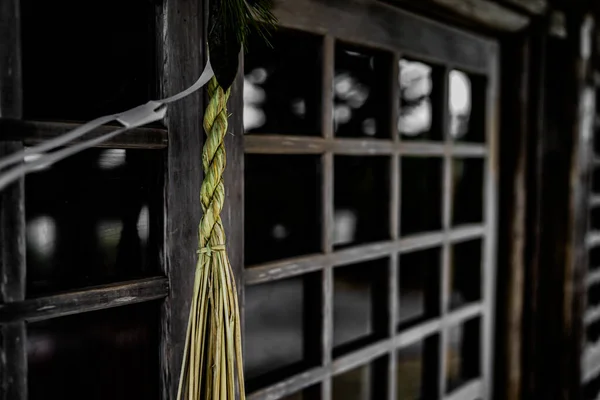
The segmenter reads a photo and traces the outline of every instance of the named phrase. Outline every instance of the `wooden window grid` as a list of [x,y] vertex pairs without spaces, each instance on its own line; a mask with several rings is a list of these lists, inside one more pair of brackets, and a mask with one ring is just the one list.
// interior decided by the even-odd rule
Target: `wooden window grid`
[[[317,155],[321,157],[322,238],[321,253],[249,266],[244,270],[245,285],[258,285],[319,271],[321,275],[321,364],[248,394],[251,400],[279,399],[320,384],[320,400],[332,399],[332,377],[387,355],[387,400],[396,399],[396,351],[439,333],[440,358],[436,399],[491,399],[494,302],[497,168],[496,161],[497,52],[497,43],[421,19],[381,4],[369,4],[369,13],[357,1],[335,6],[296,1],[283,1],[277,5],[276,12],[283,27],[322,36],[322,51],[321,136],[291,136],[272,134],[247,134],[244,139],[245,154],[262,154]],[[443,99],[448,97],[448,74],[454,68],[487,76],[486,123],[486,144],[456,143],[448,135],[449,111],[445,105],[443,117],[444,141],[402,141],[396,130],[399,106],[398,85],[393,85],[389,95],[392,100],[388,112],[391,129],[390,139],[351,139],[335,137],[333,130],[333,87],[335,46],[339,41],[368,48],[382,49],[393,54],[391,76],[398,76],[398,60],[405,56],[417,60],[433,61],[442,66],[444,74]],[[357,245],[339,250],[333,250],[334,159],[336,155],[390,156],[390,240]],[[388,337],[339,357],[333,357],[333,271],[336,267],[384,257],[389,258]],[[442,230],[406,236],[400,236],[400,160],[405,155],[442,157],[444,166],[443,181]],[[397,332],[399,254],[442,246],[442,272],[439,316]],[[454,157],[485,159],[484,222],[452,227],[452,170]],[[448,393],[445,372],[448,362],[445,349],[450,328],[476,317],[481,317],[480,377]],[[452,245],[476,238],[484,239],[481,301],[471,303],[454,311],[449,310],[450,258]],[[433,35],[426,41],[412,37],[408,31],[416,24]],[[351,28],[355,15],[366,15],[358,31]],[[462,45],[477,47],[468,57],[460,57]],[[447,52],[440,48],[444,41],[459,47]],[[440,46],[429,46],[437,40]]]
[[[400,57],[406,55],[444,65],[445,77],[452,68],[487,76],[486,123],[487,140],[485,145],[451,142],[402,142],[395,133],[391,140],[335,139],[330,123],[323,123],[322,137],[242,136],[242,103],[242,79],[236,79],[230,107],[234,112],[230,124],[235,135],[227,135],[228,165],[225,179],[228,183],[224,220],[227,229],[231,260],[239,280],[249,286],[322,270],[323,317],[321,365],[250,394],[249,399],[278,399],[318,383],[322,400],[331,399],[331,377],[388,354],[388,399],[395,398],[396,351],[436,333],[440,335],[439,399],[491,399],[494,295],[495,223],[497,176],[496,139],[497,67],[497,46],[495,42],[432,22],[378,3],[367,5],[357,1],[348,2],[345,15],[325,6],[311,8],[302,1],[286,1],[276,12],[283,27],[309,31],[323,36],[323,121],[331,121],[334,46],[337,39],[392,52],[395,68]],[[0,199],[2,243],[0,294],[0,315],[2,354],[0,358],[0,384],[10,390],[8,398],[27,399],[26,323],[165,298],[161,310],[161,386],[163,399],[174,399],[191,290],[189,272],[194,264],[197,225],[200,215],[197,200],[202,175],[198,156],[201,151],[201,125],[198,117],[203,105],[202,96],[195,96],[172,106],[163,127],[138,128],[103,145],[108,148],[161,150],[166,152],[165,185],[165,231],[161,260],[162,275],[27,299],[25,291],[25,251],[24,188],[23,180],[5,191]],[[322,160],[323,241],[321,254],[243,268],[243,154],[318,154]],[[390,240],[339,250],[333,250],[333,155],[368,155],[389,155],[391,183]],[[389,256],[389,336],[356,351],[337,358],[332,357],[332,317],[333,267],[381,257]],[[163,83],[160,92],[166,95],[182,90],[197,77],[203,64],[203,50],[189,36],[202,37],[202,12],[197,4],[166,0],[160,12],[166,17],[158,22],[159,82]],[[443,230],[400,238],[400,160],[403,155],[442,156],[444,168]],[[440,298],[440,316],[397,333],[398,258],[401,253],[442,245],[442,292]],[[51,138],[78,125],[70,122],[21,121],[21,75],[5,71],[20,71],[20,60],[0,52],[0,60],[15,63],[0,66],[2,154]],[[450,194],[452,161],[456,157],[485,159],[485,219],[483,223],[452,228],[450,220],[452,207]],[[446,393],[445,366],[447,362],[445,348],[449,328],[474,317],[481,317],[481,377],[451,393]],[[475,238],[484,239],[482,300],[448,312],[450,248],[452,244]],[[20,53],[18,0],[9,0],[0,9],[0,28],[9,40],[5,50],[12,54]],[[370,22],[354,33],[355,16],[368,14]],[[409,32],[422,29],[428,37],[421,42]],[[397,117],[398,107],[391,107],[389,116],[393,122]],[[389,95],[397,100],[396,86]],[[101,128],[95,134],[99,135],[109,128]],[[243,298],[243,284],[238,287]]]

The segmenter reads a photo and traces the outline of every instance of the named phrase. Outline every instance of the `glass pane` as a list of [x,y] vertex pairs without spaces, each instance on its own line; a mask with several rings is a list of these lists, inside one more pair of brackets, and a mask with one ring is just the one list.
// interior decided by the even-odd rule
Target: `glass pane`
[[270,155],[249,155],[245,156],[245,263],[249,265],[312,253],[321,251],[321,169],[320,156]]
[[585,333],[585,347],[587,347],[588,351],[592,351],[596,346],[600,344],[600,321],[596,321],[586,326]]
[[399,295],[398,320],[401,328],[402,328],[435,316],[439,315],[440,277],[441,253],[441,248],[433,248],[400,255],[399,268]]
[[589,263],[588,267],[590,271],[600,268],[600,247],[595,247],[590,250],[588,259]]
[[285,397],[281,400],[320,400],[321,397],[320,392],[320,386],[312,386],[304,390]]
[[387,378],[387,369],[388,357],[383,357],[370,364],[364,365],[332,377],[332,400],[375,400],[384,399],[386,395]]
[[401,349],[397,351],[397,400],[419,400],[437,397],[438,378],[437,367],[439,363],[438,350],[439,337],[433,336]]
[[337,43],[335,51],[334,102],[333,114],[335,135],[339,137],[369,137],[390,138],[389,119],[389,102],[390,72],[391,56],[385,53],[363,48]]
[[484,178],[484,160],[473,158],[462,159],[454,160],[453,173],[453,206],[452,223],[454,226],[464,224],[483,222]]
[[334,344],[336,354],[342,353],[372,340],[376,337],[385,337],[387,324],[386,320],[387,308],[387,282],[389,259],[380,259],[351,265],[334,268]]
[[334,244],[337,248],[352,245],[388,239],[389,235],[389,187],[390,183],[389,174],[389,157],[372,157],[334,156],[334,205],[335,209],[334,222]]
[[[596,194],[600,194],[600,167],[596,165],[593,169],[592,178],[592,190],[591,188],[592,193]],[[597,140],[600,141],[600,138]]]
[[443,186],[443,162],[441,158],[427,157],[401,157],[401,200],[400,227],[403,236],[437,230],[441,229],[442,220]]
[[600,375],[584,385],[583,396],[583,400],[597,400],[600,396]]
[[159,382],[159,336],[160,306],[155,303],[145,303],[140,305],[122,307],[86,313],[28,324],[27,347],[29,395],[30,400],[63,399],[117,400],[136,399],[160,399]]
[[600,231],[600,207],[595,207],[591,209],[590,214],[590,222],[589,229],[592,231]]
[[440,123],[442,116],[439,107],[441,103],[437,100],[440,96],[439,88],[441,87],[438,70],[430,65],[422,62],[403,59],[399,61],[399,70],[398,83],[400,87],[400,113],[397,125],[397,129],[401,136],[402,140],[442,140],[442,131]]
[[148,101],[156,94],[155,19],[155,4],[147,0],[87,2],[68,0],[38,2],[33,0],[22,0],[21,4],[24,107],[25,119],[56,119],[87,120],[107,114],[123,111]]
[[587,307],[589,308],[593,308],[600,307],[600,284],[593,284],[587,291]]
[[244,59],[244,125],[246,133],[259,133],[301,135],[319,135],[321,130],[320,122],[322,67],[321,47],[323,40],[319,37],[288,30],[278,30],[269,39],[270,45],[259,35],[250,35],[247,54]]
[[480,327],[481,321],[478,317],[461,324],[450,329],[448,337],[449,341],[446,348],[448,362],[446,370],[447,392],[451,392],[466,383],[476,378],[480,375]]
[[451,258],[449,282],[450,288],[450,308],[454,309],[458,308],[467,303],[477,301],[481,299],[482,260],[482,240],[478,239],[454,244],[451,247]]
[[321,313],[319,308],[320,300],[320,274],[316,273],[294,278],[258,285],[247,286],[245,290],[245,372],[249,387],[249,391],[287,377],[320,360],[320,344]]
[[480,142],[485,142],[485,106],[486,102],[485,95],[485,84],[482,78],[470,76],[463,72],[456,70],[452,70],[449,74],[449,97],[448,102],[450,121],[449,131],[451,138],[459,141]]
[[152,275],[158,273],[162,212],[162,153],[154,150],[91,149],[80,153],[33,174],[28,175],[25,181],[26,197],[27,293],[31,295]]

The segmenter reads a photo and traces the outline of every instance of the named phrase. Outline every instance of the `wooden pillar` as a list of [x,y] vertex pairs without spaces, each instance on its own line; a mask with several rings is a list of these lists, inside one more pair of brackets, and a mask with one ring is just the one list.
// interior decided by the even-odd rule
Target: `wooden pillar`
[[[9,303],[23,300],[25,296],[25,229],[24,206],[24,182],[23,178],[0,193],[0,303]],[[20,119],[22,115],[22,101],[19,0],[3,0],[0,4],[0,66],[0,119]],[[0,399],[23,400],[27,399],[27,377],[26,334],[24,322],[14,322],[0,326]],[[0,141],[0,155],[8,154],[22,149],[21,142]],[[5,133],[0,131],[0,140]]]

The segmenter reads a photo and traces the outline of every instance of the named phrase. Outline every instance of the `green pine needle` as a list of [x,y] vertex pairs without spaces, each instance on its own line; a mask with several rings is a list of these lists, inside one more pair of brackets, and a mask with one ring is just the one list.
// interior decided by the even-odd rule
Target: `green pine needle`
[[273,0],[255,0],[251,1],[245,0],[223,0],[222,10],[224,14],[224,20],[229,26],[234,27],[236,34],[236,38],[240,44],[246,48],[247,43],[247,39],[250,33],[254,31],[269,43],[270,29],[275,28],[277,21],[271,10],[273,5]]

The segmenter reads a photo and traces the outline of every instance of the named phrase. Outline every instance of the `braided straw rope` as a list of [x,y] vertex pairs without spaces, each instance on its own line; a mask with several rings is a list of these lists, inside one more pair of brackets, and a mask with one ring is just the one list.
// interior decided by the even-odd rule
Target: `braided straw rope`
[[191,306],[177,399],[198,400],[234,400],[237,386],[240,400],[245,400],[241,343],[240,318],[235,281],[225,248],[225,234],[220,214],[223,207],[225,197],[223,175],[226,163],[224,140],[228,126],[226,105],[230,91],[223,91],[213,76],[208,86],[209,103],[205,112],[203,125],[207,135],[202,154],[202,162],[205,175],[200,195],[203,214],[199,228],[199,253],[194,282],[194,295]]

